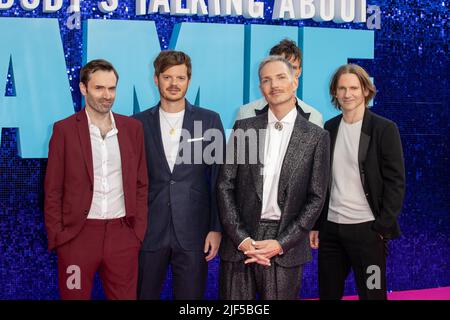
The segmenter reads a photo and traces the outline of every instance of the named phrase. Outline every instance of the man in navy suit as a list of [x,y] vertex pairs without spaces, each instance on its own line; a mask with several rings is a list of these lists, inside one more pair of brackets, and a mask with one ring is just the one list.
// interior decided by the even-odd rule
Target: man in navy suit
[[160,102],[155,106],[134,116],[143,123],[148,170],[149,186],[149,200],[148,228],[140,253],[139,262],[138,299],[158,299],[165,279],[168,266],[172,266],[173,292],[174,299],[203,299],[207,274],[207,263],[216,256],[221,240],[221,229],[217,209],[215,188],[219,165],[223,161],[224,147],[224,130],[219,115],[215,112],[192,105],[184,98],[191,78],[191,62],[189,56],[182,52],[169,50],[161,52],[154,62],[154,80],[160,94]]

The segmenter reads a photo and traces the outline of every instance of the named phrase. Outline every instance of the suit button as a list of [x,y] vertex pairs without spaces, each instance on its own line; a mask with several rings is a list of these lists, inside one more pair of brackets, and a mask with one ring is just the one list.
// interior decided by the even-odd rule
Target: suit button
[[370,195],[367,193],[364,195],[367,197]]
[[89,211],[90,210],[84,210],[84,214],[87,215],[88,215]]
[[171,205],[171,203],[169,202],[167,202],[167,206],[170,207]]
[[174,180],[170,180],[170,184],[172,185],[176,183]]

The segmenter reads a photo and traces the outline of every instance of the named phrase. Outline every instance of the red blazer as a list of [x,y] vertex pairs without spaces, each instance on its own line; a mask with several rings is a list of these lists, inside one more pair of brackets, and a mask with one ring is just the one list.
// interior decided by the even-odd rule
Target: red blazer
[[[93,197],[93,168],[92,151],[87,117],[84,109],[79,112],[54,124],[52,137],[50,138],[48,161],[45,179],[45,222],[48,238],[48,249],[51,250],[74,238],[82,228],[87,218]],[[142,243],[147,227],[147,213],[148,180],[143,131],[141,123],[134,119],[114,113],[114,117],[118,133],[118,139],[121,156],[123,185],[126,214],[126,220]]]

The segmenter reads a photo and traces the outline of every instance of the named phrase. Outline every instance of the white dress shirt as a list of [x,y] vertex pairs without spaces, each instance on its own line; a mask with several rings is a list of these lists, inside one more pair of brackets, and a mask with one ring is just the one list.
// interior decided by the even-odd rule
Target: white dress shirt
[[340,224],[353,224],[366,222],[375,220],[364,192],[361,182],[358,159],[358,154],[362,123],[362,120],[349,125],[342,119],[339,127],[334,149],[332,169],[332,179],[328,217],[328,220]]
[[[264,160],[263,195],[261,217],[261,219],[275,220],[279,220],[281,216],[281,211],[278,204],[278,188],[280,175],[285,155],[293,130],[298,113],[295,107],[283,118],[279,121],[270,109],[268,111],[268,123],[265,138]],[[281,122],[282,126],[282,130],[275,129],[275,123]],[[238,250],[240,250],[243,243],[251,237],[244,238],[238,246]],[[278,254],[283,254],[283,251]]]
[[112,124],[112,128],[103,139],[100,129],[92,123],[86,110],[88,122],[92,150],[94,182],[93,191],[93,198],[87,219],[114,219],[126,216],[124,197],[122,176],[121,157],[118,140],[118,132],[112,112],[110,114]]
[[[184,108],[181,112],[171,113],[166,112],[160,107],[159,109],[161,134],[165,156],[172,173],[178,155],[181,132],[185,110]],[[174,131],[172,135],[170,133],[173,128]]]
[[[297,115],[298,115],[296,108],[293,108],[284,118],[279,121],[269,108],[268,114],[268,124],[265,138],[264,165],[264,176],[263,193],[261,219],[279,220],[281,216],[281,211],[278,204],[278,189],[280,174],[284,158],[292,133]],[[274,127],[276,122],[281,122],[282,126],[282,130],[278,130]]]

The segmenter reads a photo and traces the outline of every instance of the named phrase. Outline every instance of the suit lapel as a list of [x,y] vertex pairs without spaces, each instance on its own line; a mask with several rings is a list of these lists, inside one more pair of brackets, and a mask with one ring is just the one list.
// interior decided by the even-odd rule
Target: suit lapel
[[360,173],[363,168],[364,163],[366,159],[369,146],[371,138],[370,134],[371,130],[370,131],[371,125],[371,112],[366,107],[364,114],[362,126],[358,151],[358,162],[360,171]]
[[132,153],[130,149],[130,141],[132,141],[128,135],[128,130],[127,132],[126,127],[123,123],[121,119],[114,114],[114,118],[115,122],[118,132],[118,141],[121,159],[122,175],[123,185],[126,186],[125,182],[129,171],[127,165],[131,162],[126,160]]
[[151,130],[153,130],[154,134],[152,134],[157,151],[157,153],[161,158],[162,163],[164,163],[164,167],[166,171],[170,174],[170,168],[169,166],[166,158],[162,140],[160,121],[159,106],[159,104],[149,111],[150,116],[148,120],[150,125],[149,126]]
[[304,118],[309,121],[310,115],[310,113],[305,112],[302,108],[299,103],[299,99],[297,98],[295,99],[296,107],[296,108],[300,115]]
[[[335,145],[339,128],[342,118],[342,114],[340,114],[329,122],[325,129],[329,132],[330,136],[330,170],[332,170],[333,162]],[[332,181],[332,177],[331,175],[329,181],[328,185],[328,189],[331,190]]]
[[284,157],[279,179],[278,198],[279,200],[283,198],[282,195],[287,186],[289,181],[292,174],[302,161],[305,152],[302,152],[305,148],[309,139],[309,135],[307,130],[302,125],[302,115],[298,114],[296,119],[289,143]]
[[340,123],[342,118],[342,114],[341,114],[338,116],[330,123],[328,128],[325,128],[329,131],[330,135],[330,154],[331,158],[330,161],[330,165],[332,166],[334,150]]
[[[185,99],[185,112],[183,118],[182,131],[189,132],[191,138],[196,138],[192,135],[194,135],[194,126],[193,119],[194,107]],[[183,139],[183,135],[181,135],[180,138],[179,145],[177,153],[177,159],[173,169],[172,174],[175,174],[175,171],[183,164],[180,159],[180,150],[189,150],[186,148],[191,148],[190,143],[188,143],[186,139]],[[192,156],[191,161],[193,158],[193,153]],[[188,137],[184,137],[185,138],[190,138]]]
[[88,122],[85,109],[82,109],[76,116],[77,123],[77,127],[78,135],[80,143],[85,164],[92,184],[93,184],[93,166],[92,149],[89,129]]
[[[267,127],[268,119],[267,114],[265,114],[254,118],[254,125],[250,127],[256,131],[257,145],[257,160],[256,164],[250,165],[255,187],[256,192],[261,202],[263,198],[263,182],[264,184],[263,175],[264,152],[265,144],[265,136]],[[246,145],[247,150],[252,150],[250,145]],[[249,157],[247,153],[245,154]]]

